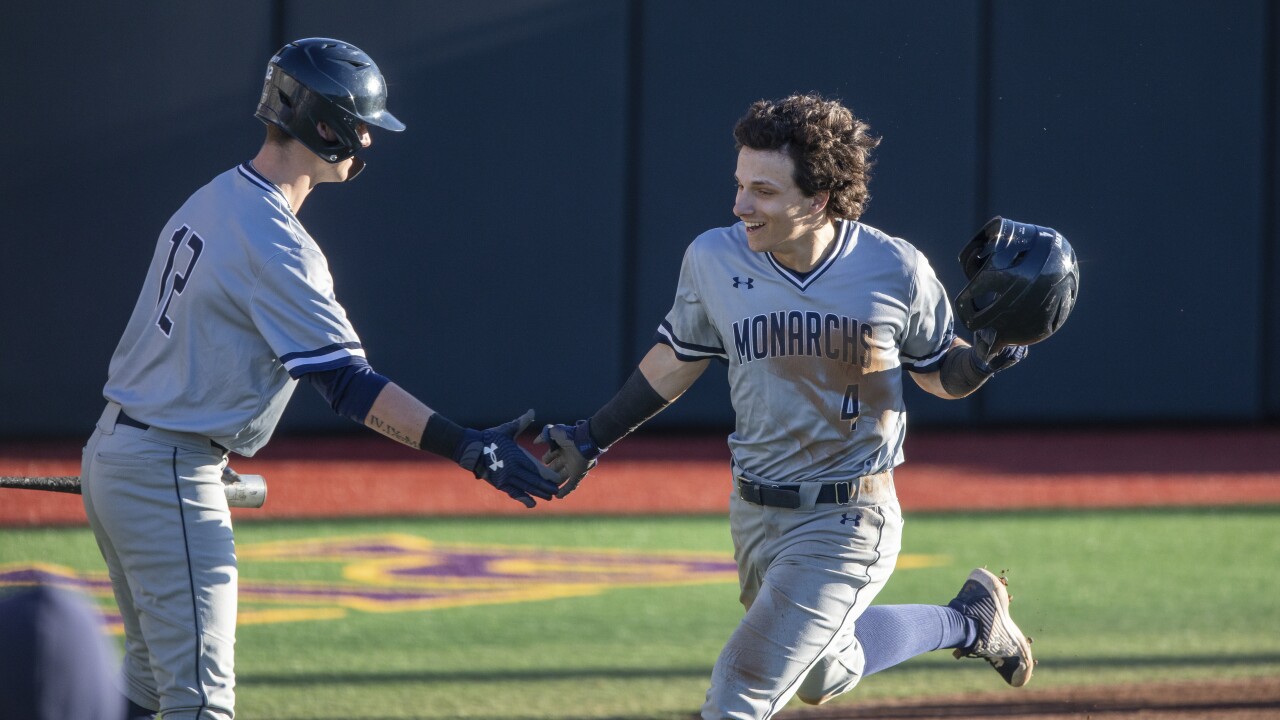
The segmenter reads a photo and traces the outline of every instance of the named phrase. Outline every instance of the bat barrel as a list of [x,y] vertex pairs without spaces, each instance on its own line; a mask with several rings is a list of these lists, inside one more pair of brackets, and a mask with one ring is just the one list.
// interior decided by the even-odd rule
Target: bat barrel
[[77,494],[81,492],[80,482],[78,476],[23,477],[5,476],[0,476],[0,488],[11,488],[39,490]]

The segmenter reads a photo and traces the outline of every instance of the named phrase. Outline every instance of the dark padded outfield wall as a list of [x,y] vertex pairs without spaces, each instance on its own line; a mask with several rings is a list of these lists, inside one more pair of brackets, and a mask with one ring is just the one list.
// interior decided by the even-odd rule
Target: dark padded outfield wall
[[[29,6],[7,14],[0,59],[12,68],[8,107],[16,116],[0,191],[4,201],[4,257],[0,436],[84,436],[100,410],[107,363],[141,285],[147,259],[168,215],[200,184],[254,153],[263,133],[252,115],[267,57],[285,38],[333,34],[368,49],[390,79],[390,105],[409,127],[401,136],[375,136],[367,173],[349,187],[321,187],[300,214],[331,258],[339,293],[378,368],[462,423],[497,423],[535,406],[542,420],[568,421],[596,410],[635,366],[669,306],[683,250],[698,232],[732,222],[733,123],[751,100],[810,90],[841,97],[882,135],[867,221],[924,249],[953,296],[963,285],[954,254],[992,214],[1056,227],[1073,242],[1082,262],[1082,300],[1065,329],[972,401],[947,403],[907,387],[912,420],[920,425],[1253,422],[1280,419],[1280,253],[1277,249],[1278,12],[1263,0],[1216,4],[1143,0],[1111,6],[1077,0],[1055,3],[832,3],[798,0],[784,14],[762,0],[687,3],[681,0],[496,0],[472,6],[448,2],[381,2],[354,13],[342,2],[234,1],[211,6]],[[722,368],[716,367],[685,397],[652,425],[726,431],[732,418]],[[280,431],[354,430],[303,387]]]

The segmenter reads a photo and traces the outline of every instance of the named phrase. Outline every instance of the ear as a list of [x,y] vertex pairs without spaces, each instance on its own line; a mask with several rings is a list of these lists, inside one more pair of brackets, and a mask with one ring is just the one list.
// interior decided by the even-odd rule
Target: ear
[[338,138],[336,133],[325,123],[322,121],[317,123],[316,127],[317,131],[321,138],[330,143],[336,142]]
[[822,191],[817,193],[810,198],[811,206],[811,212],[815,213],[824,212],[830,198],[830,191]]

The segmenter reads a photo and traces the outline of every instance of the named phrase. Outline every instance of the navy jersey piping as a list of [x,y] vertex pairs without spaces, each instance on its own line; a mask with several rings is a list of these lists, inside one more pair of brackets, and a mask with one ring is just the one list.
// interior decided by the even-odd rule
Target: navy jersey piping
[[656,334],[655,341],[670,346],[678,359],[687,362],[692,362],[713,357],[727,363],[728,359],[725,350],[720,347],[700,345],[682,341],[676,337],[669,321],[663,320]]
[[772,252],[765,253],[766,258],[775,271],[786,280],[803,292],[831,267],[832,267],[843,253],[852,233],[853,223],[841,219],[837,224],[837,235],[834,247],[821,265],[806,273],[799,273],[784,266],[776,260]]
[[279,187],[259,173],[250,161],[240,164],[237,169],[242,177],[266,191],[275,194],[292,213],[292,208],[290,202]]
[[[292,378],[297,379],[308,373],[331,370],[350,364],[357,358],[363,359],[364,353],[361,343],[352,341],[336,343],[312,350],[289,353],[279,358],[281,363],[285,365]],[[318,358],[314,361],[308,362],[308,358]],[[328,359],[321,359],[331,355]]]

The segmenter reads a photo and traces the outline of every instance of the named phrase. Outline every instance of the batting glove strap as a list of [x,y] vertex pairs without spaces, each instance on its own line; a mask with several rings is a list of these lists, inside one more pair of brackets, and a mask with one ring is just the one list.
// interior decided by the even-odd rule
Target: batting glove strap
[[473,429],[464,429],[462,433],[462,439],[454,453],[453,460],[463,468],[473,473],[477,479],[483,478],[481,458],[483,454],[483,433]]
[[598,458],[605,450],[600,448],[591,436],[589,426],[590,420],[579,420],[572,429],[572,438],[576,449],[583,458],[589,461]]

